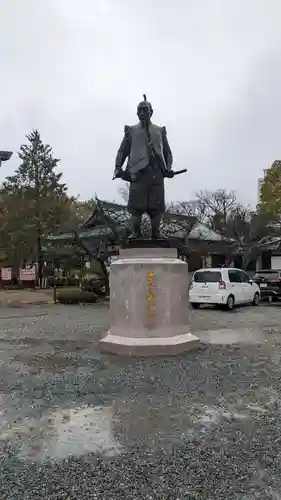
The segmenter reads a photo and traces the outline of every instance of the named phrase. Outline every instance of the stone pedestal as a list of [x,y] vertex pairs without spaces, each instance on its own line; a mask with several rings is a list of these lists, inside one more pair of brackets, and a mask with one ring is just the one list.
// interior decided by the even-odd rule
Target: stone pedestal
[[110,304],[111,328],[100,344],[102,350],[118,354],[142,356],[157,355],[173,355],[199,346],[199,339],[188,332],[189,307],[188,302],[188,268],[186,263],[177,259],[177,248],[144,248],[125,248],[120,250],[120,258],[111,265],[110,276]]

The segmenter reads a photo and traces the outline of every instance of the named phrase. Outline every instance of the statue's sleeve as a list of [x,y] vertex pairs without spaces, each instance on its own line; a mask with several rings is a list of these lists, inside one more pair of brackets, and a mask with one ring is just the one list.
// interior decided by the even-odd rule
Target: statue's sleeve
[[165,160],[167,167],[168,170],[171,170],[173,162],[173,158],[172,153],[167,137],[167,132],[165,127],[162,127],[162,134],[163,148],[163,152]]
[[118,151],[115,162],[115,170],[120,170],[122,167],[127,157],[129,156],[130,152],[131,145],[130,134],[130,127],[126,125],[124,129],[124,136]]

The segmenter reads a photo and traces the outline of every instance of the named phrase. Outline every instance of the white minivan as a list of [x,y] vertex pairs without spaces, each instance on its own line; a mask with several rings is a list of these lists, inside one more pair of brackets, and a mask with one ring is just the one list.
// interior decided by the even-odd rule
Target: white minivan
[[189,300],[190,304],[193,308],[197,308],[202,304],[220,305],[230,310],[236,305],[248,303],[257,306],[260,301],[260,291],[259,287],[243,270],[235,268],[207,268],[197,270],[193,275],[189,292]]

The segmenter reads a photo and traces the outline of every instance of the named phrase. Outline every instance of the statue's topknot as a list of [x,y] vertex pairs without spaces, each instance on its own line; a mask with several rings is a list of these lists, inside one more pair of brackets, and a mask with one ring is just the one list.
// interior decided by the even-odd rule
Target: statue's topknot
[[147,97],[146,94],[143,94],[143,101],[142,101],[138,104],[138,108],[145,103],[147,105],[148,105],[151,111],[151,115],[153,113],[153,109],[151,103],[147,101]]

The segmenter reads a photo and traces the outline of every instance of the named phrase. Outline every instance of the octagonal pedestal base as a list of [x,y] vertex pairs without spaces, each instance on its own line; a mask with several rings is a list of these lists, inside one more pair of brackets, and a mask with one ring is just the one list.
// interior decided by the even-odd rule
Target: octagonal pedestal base
[[112,264],[110,272],[110,306],[111,326],[106,336],[100,341],[100,348],[105,351],[122,355],[144,356],[167,355],[175,355],[199,347],[200,343],[198,338],[189,332],[188,277],[188,265],[177,258],[177,249],[160,247],[141,248],[120,249],[120,258]]
[[157,355],[159,356],[176,355],[192,349],[198,348],[200,344],[199,339],[195,336],[188,333],[170,337],[152,338],[132,338],[116,336],[108,333],[106,337],[100,342],[100,346],[103,351],[106,352],[122,355],[137,356],[153,356]]

